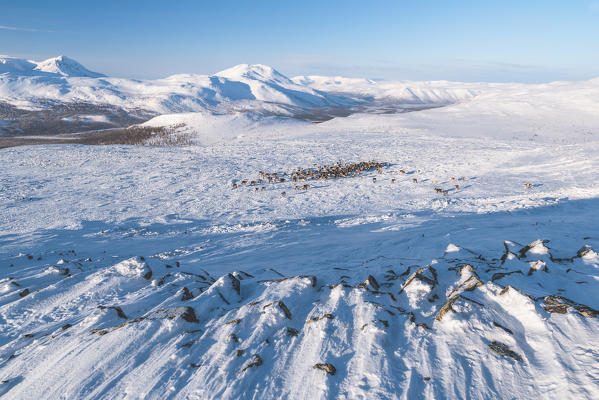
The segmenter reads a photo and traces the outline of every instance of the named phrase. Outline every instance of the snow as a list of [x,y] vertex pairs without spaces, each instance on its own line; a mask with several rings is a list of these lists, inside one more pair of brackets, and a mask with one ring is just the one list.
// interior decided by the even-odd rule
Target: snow
[[70,77],[84,77],[97,78],[102,77],[105,75],[88,70],[75,60],[65,56],[60,56],[48,59],[37,64],[35,68],[36,71],[42,71]]
[[74,59],[64,56],[60,56],[39,62],[0,55],[0,74],[22,75],[25,76],[32,75],[49,76],[58,75],[68,77],[84,77],[97,78],[105,76],[99,73],[93,72],[84,67]]
[[30,61],[7,56],[0,55],[0,74],[9,73],[18,73],[23,74],[32,71],[36,66],[35,62]]
[[177,133],[189,135],[193,138],[194,143],[202,145],[227,142],[247,138],[252,138],[256,139],[263,135],[270,137],[279,136],[284,136],[286,132],[309,124],[296,119],[280,117],[268,117],[256,114],[241,113],[221,115],[202,112],[203,113],[189,113],[167,114],[156,117],[146,122],[141,126],[162,127],[174,127]]
[[106,116],[102,115],[79,115],[76,117],[68,117],[62,118],[62,120],[72,122],[78,121],[85,122],[94,122],[107,123],[111,123],[110,119]]
[[[131,111],[141,109],[159,113],[200,112],[235,113],[240,111],[285,116],[314,113],[314,109],[327,109],[365,107],[373,100],[365,97],[360,86],[347,85],[347,91],[342,94],[336,94],[327,86],[324,91],[318,86],[286,77],[271,67],[259,64],[254,65],[242,64],[212,75],[180,74],[157,80],[140,80],[109,77],[90,71],[74,60],[63,56],[38,62],[0,56],[0,100],[20,108],[37,109],[49,101],[80,102],[118,106]],[[465,90],[462,84],[434,83],[406,83],[382,90],[376,90],[368,95],[395,108],[418,106],[446,105],[472,96],[478,86]]]
[[447,246],[447,247],[445,251],[447,253],[453,252],[457,252],[460,251],[460,248],[457,246],[451,243]]
[[[316,124],[258,113],[199,108],[193,112],[164,114],[145,122],[145,126],[168,127],[192,138],[193,145],[182,147],[52,145],[0,148],[0,394],[7,398],[261,398],[599,398],[599,355],[596,350],[599,271],[598,155],[598,80],[538,85],[431,83],[409,83],[419,98],[451,99],[450,106],[394,115],[361,113]],[[86,92],[103,81],[129,88],[128,99],[139,99],[138,92],[160,105],[172,87],[227,87],[225,91],[188,99],[245,101],[274,89],[287,95],[296,85],[313,86],[296,91],[326,100],[325,78],[288,82],[267,66],[243,65],[209,77],[182,75],[152,82],[99,78],[54,78],[76,86],[62,93]],[[306,181],[311,187],[299,190],[286,173],[301,168],[374,160],[387,163],[386,167],[336,179]],[[334,78],[337,93],[377,93],[380,82]],[[240,184],[261,178],[259,171],[281,174],[286,182]],[[401,82],[383,90],[401,95]],[[26,76],[24,86],[36,80]]]

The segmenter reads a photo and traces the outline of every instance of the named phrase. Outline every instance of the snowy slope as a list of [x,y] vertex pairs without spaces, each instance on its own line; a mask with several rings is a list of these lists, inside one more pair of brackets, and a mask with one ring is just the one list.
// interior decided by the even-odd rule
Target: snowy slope
[[35,62],[17,58],[5,56],[0,56],[0,74],[10,73],[19,74],[24,74],[29,73],[35,69],[37,65]]
[[292,81],[319,90],[333,93],[358,95],[378,99],[396,99],[406,104],[448,104],[469,99],[484,91],[500,85],[479,83],[460,83],[444,81],[418,82],[390,82],[356,78],[316,76],[299,76],[292,78]]
[[196,144],[204,145],[251,138],[256,141],[265,136],[269,138],[287,136],[290,132],[300,130],[306,127],[309,123],[297,119],[280,117],[270,117],[257,114],[238,113],[234,114],[214,114],[202,112],[192,113],[167,114],[156,117],[146,122],[141,126],[156,127],[175,127],[175,133],[187,136]]
[[[400,114],[358,113],[342,118],[337,118],[318,124],[294,124],[287,120],[254,118],[254,125],[232,123],[248,117],[243,116],[209,115],[205,113],[169,114],[154,118],[145,124],[152,126],[183,126],[177,130],[197,138],[197,143],[203,143],[202,138],[212,137],[221,140],[234,140],[238,137],[253,137],[259,128],[263,137],[276,130],[269,126],[260,127],[262,122],[270,125],[269,121],[278,121],[276,132],[280,136],[289,138],[304,135],[317,135],[343,131],[349,135],[380,133],[424,134],[458,138],[495,138],[506,141],[515,140],[528,140],[566,143],[596,141],[599,134],[599,80],[576,82],[557,82],[539,85],[503,85],[487,90],[472,98],[441,107]],[[229,130],[226,126],[230,120],[232,124]],[[211,126],[218,126],[219,134]],[[207,119],[212,122],[206,124],[202,122]],[[235,136],[226,134],[235,131]]]
[[58,75],[68,77],[84,77],[97,78],[105,76],[89,70],[75,60],[65,56],[60,56],[39,62],[0,55],[0,74],[23,75],[40,75],[45,76]]
[[[443,108],[398,115],[356,115],[319,124],[241,114],[192,113],[157,117],[150,125],[179,125],[195,134],[201,146],[184,147],[90,146],[35,146],[0,149],[0,376],[0,393],[7,398],[256,398],[531,398],[590,399],[599,397],[599,355],[596,350],[599,271],[598,122],[593,116],[597,81],[521,87]],[[351,177],[301,182],[299,191],[287,174],[295,169],[376,159],[389,165]],[[280,174],[286,182],[246,184],[261,179],[260,171]]]
[[37,64],[35,70],[45,72],[71,77],[84,77],[97,78],[105,76],[105,75],[88,70],[75,60],[65,56],[58,56],[60,57],[51,58]]

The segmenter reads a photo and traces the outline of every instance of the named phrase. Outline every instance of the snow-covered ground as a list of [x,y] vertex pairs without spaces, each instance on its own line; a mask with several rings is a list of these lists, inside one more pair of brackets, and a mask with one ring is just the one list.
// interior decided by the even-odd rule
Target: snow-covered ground
[[[193,138],[194,146],[172,147],[54,145],[0,149],[0,393],[7,398],[258,398],[553,398],[599,398],[599,319],[599,213],[599,80],[539,85],[480,85],[488,88],[472,97],[471,86],[452,83],[453,93],[470,93],[442,108],[391,115],[356,114],[318,124],[254,114],[200,112],[159,116],[145,124],[172,127]],[[294,182],[289,177],[294,169],[374,160],[388,165],[335,179]],[[291,81],[323,92],[336,78],[301,77]],[[338,80],[346,85],[326,93],[354,92],[371,82]],[[262,179],[260,172],[277,173],[286,182],[241,184]],[[250,72],[239,68],[220,73],[222,79]]]

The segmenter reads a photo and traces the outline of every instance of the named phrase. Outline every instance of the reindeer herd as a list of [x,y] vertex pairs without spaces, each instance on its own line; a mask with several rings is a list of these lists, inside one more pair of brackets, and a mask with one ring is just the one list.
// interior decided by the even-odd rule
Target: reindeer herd
[[[245,186],[250,187],[256,192],[266,190],[265,184],[283,183],[289,181],[297,183],[293,188],[297,191],[307,191],[312,186],[304,182],[311,181],[359,177],[361,174],[375,171],[379,174],[383,174],[383,169],[389,167],[389,163],[374,160],[354,163],[344,163],[340,162],[330,165],[322,165],[314,164],[312,168],[308,168],[298,167],[290,171],[278,172],[270,172],[258,171],[259,178],[252,180],[246,179],[239,181],[238,180],[231,182],[234,189],[240,188]],[[449,194],[450,189],[445,189],[438,187],[434,187],[435,192],[444,196]],[[463,181],[467,179],[464,176],[457,178],[451,176],[450,181]],[[399,169],[398,174],[410,174],[403,169]],[[455,191],[460,190],[460,184],[453,184]],[[412,178],[413,183],[419,183],[418,178]],[[372,176],[372,182],[376,184],[377,178]],[[391,184],[396,183],[396,178],[391,178]],[[281,192],[281,197],[286,197],[287,192]],[[532,184],[525,184],[525,188],[531,188]],[[434,186],[439,183],[433,182]]]

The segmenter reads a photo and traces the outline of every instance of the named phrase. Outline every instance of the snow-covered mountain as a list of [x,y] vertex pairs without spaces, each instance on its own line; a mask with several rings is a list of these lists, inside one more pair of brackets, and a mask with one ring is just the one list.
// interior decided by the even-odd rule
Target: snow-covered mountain
[[[597,80],[582,82],[557,82],[533,85],[519,84],[465,83],[442,81],[418,82],[392,82],[340,77],[300,76],[290,79],[271,67],[260,64],[241,64],[211,75],[179,74],[157,80],[142,80],[107,77],[89,70],[74,60],[63,56],[39,62],[0,56],[0,133],[19,134],[57,134],[127,126],[144,122],[156,116],[186,113],[185,117],[165,117],[151,123],[188,119],[188,125],[197,127],[212,138],[215,132],[207,130],[207,126],[220,126],[219,115],[248,114],[254,116],[292,118],[320,122],[353,114],[390,114],[385,118],[360,117],[337,122],[341,124],[367,124],[367,129],[385,129],[389,118],[403,120],[411,126],[433,126],[439,114],[448,113],[456,120],[448,127],[443,116],[438,130],[451,131],[455,134],[465,134],[471,124],[478,124],[478,113],[490,114],[494,120],[485,128],[489,135],[496,136],[503,124],[503,135],[519,136],[517,124],[530,124],[535,115],[535,128],[541,136],[561,135],[564,120],[575,122],[577,131],[583,131],[597,119],[599,84]],[[428,112],[401,114],[406,111],[431,108]],[[222,118],[238,125],[244,118]],[[205,127],[197,122],[213,121]],[[563,117],[560,113],[577,117],[573,119]],[[201,113],[194,117],[188,113]],[[252,122],[246,126],[257,126]]]
[[[294,117],[312,121],[320,121],[357,112],[399,112],[415,107],[433,107],[450,104],[470,98],[484,89],[482,85],[471,85],[466,88],[446,83],[423,83],[379,84],[369,81],[363,85],[347,84],[352,80],[344,80],[341,85],[326,85],[326,78],[307,77],[290,79],[269,66],[242,64],[210,75],[180,74],[157,80],[141,80],[110,77],[89,70],[73,59],[63,56],[39,62],[0,56],[0,111],[0,119],[14,122],[3,129],[27,133],[36,129],[19,122],[14,116],[33,110],[44,111],[43,117],[60,116],[56,121],[46,121],[45,125],[56,127],[57,132],[119,126],[159,114],[189,112],[208,112],[226,114],[241,112],[257,113],[262,115]],[[104,123],[66,124],[63,119],[79,121],[89,114],[104,116]],[[58,113],[53,109],[62,104],[61,110],[73,110],[72,104],[86,104],[84,114]],[[129,114],[131,118],[116,118],[116,113]],[[39,119],[40,115],[36,114],[32,119]]]
[[84,67],[76,61],[66,56],[61,56],[49,59],[48,59],[37,64],[35,70],[57,74],[69,77],[85,77],[96,78],[105,76],[105,75],[91,71]]
[[[288,78],[271,67],[259,64],[241,64],[211,75],[181,74],[162,79],[141,81],[132,79],[110,78],[89,70],[71,58],[62,56],[39,62],[0,56],[0,101],[11,103],[15,98],[19,98],[21,106],[28,101],[32,106],[44,100],[117,104],[126,108],[144,107],[157,112],[197,111],[201,108],[208,108],[227,103],[251,102],[302,108],[352,107],[375,99],[386,99],[397,104],[445,105],[472,97],[481,89],[481,85],[451,84],[447,82],[428,82],[378,83],[373,81],[347,78],[305,77]],[[81,80],[72,78],[104,78],[93,80]]]
[[86,68],[74,59],[62,55],[57,57],[48,59],[40,62],[4,56],[0,56],[0,74],[9,74],[19,76],[21,75],[28,76],[36,75],[41,76],[48,76],[47,74],[58,75],[68,77],[84,77],[97,78],[105,76],[105,75],[91,71]]

